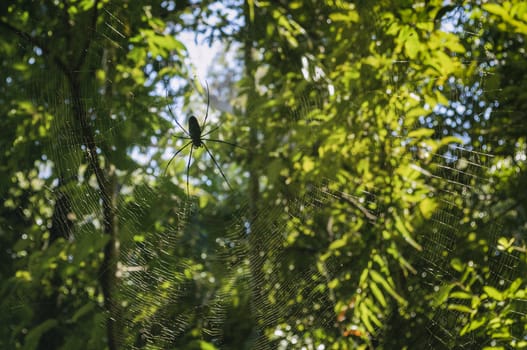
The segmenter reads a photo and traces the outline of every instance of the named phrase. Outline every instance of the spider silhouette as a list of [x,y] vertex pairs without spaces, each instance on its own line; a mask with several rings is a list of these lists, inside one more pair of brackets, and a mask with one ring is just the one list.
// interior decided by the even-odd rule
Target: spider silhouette
[[171,163],[179,153],[180,153],[189,146],[191,146],[189,156],[187,163],[186,178],[187,194],[189,194],[189,172],[192,155],[194,148],[204,147],[207,153],[211,158],[228,186],[230,190],[233,190],[231,186],[219,164],[207,146],[204,141],[210,142],[223,143],[235,147],[245,149],[233,143],[216,139],[204,138],[219,128],[218,126],[203,134],[203,131],[206,126],[209,111],[210,99],[209,87],[206,81],[207,97],[207,105],[206,114],[202,125],[201,126],[195,116],[191,115],[188,122],[188,130],[183,127],[177,120],[169,104],[168,107],[169,113],[179,127],[184,132],[186,136],[179,136],[178,138],[190,140],[178,150],[174,154],[168,162],[163,175],[165,175]]

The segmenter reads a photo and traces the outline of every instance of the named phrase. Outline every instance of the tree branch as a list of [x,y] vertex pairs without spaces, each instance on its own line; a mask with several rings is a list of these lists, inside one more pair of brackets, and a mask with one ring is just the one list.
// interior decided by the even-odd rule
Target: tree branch
[[79,70],[85,61],[87,54],[92,42],[96,28],[97,21],[98,17],[98,6],[99,0],[96,0],[93,7],[93,12],[90,25],[91,29],[87,37],[83,48],[80,52],[80,54],[76,63],[74,66],[74,70]]
[[[86,41],[77,61],[69,65],[58,57],[44,42],[17,28],[1,18],[0,26],[15,34],[22,39],[41,49],[45,58],[52,61],[63,73],[68,81],[72,100],[74,118],[80,123],[83,143],[86,148],[85,152],[88,163],[95,175],[100,192],[103,209],[104,233],[111,237],[104,249],[104,258],[100,270],[100,282],[104,297],[105,306],[109,314],[107,328],[108,346],[110,350],[116,350],[121,336],[121,317],[120,306],[115,299],[116,273],[116,262],[119,256],[119,252],[117,240],[117,216],[115,210],[115,183],[111,174],[106,174],[99,161],[93,131],[88,121],[86,109],[82,100],[82,92],[80,80],[80,68],[86,62],[87,52],[90,48],[93,37],[93,30]],[[92,24],[96,23],[98,14],[97,8],[98,2],[97,0],[91,20]]]

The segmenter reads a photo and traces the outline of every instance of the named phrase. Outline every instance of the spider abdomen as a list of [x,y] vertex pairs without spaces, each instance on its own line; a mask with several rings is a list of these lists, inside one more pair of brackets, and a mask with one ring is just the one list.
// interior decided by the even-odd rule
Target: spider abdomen
[[200,147],[202,146],[201,133],[201,128],[197,120],[193,115],[189,119],[189,131],[190,137],[194,146],[196,147]]

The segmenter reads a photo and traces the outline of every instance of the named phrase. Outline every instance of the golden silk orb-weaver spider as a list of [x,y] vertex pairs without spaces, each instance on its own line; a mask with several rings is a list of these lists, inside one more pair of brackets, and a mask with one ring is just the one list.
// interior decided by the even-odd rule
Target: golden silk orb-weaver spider
[[199,148],[204,147],[207,153],[211,158],[213,162],[230,189],[232,190],[231,186],[219,164],[207,146],[205,142],[212,142],[221,143],[244,149],[244,148],[233,143],[222,140],[209,138],[208,135],[209,135],[220,127],[218,126],[209,131],[204,133],[209,113],[210,99],[210,94],[208,84],[206,82],[207,98],[207,105],[205,117],[203,123],[200,125],[196,117],[192,115],[190,116],[188,124],[188,130],[186,129],[180,124],[169,106],[168,107],[169,113],[179,127],[186,134],[178,138],[189,140],[188,142],[175,152],[168,162],[164,172],[165,176],[171,163],[175,158],[179,154],[190,145],[190,151],[187,163],[186,174],[186,180],[187,194],[189,194],[189,176],[190,164],[194,148]]

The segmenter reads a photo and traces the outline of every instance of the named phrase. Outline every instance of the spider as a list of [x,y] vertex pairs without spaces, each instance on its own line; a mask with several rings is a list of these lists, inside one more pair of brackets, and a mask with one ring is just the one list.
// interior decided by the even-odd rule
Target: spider
[[207,105],[206,114],[202,125],[201,126],[195,116],[191,115],[188,122],[188,130],[183,127],[177,120],[169,104],[168,107],[169,113],[179,127],[184,132],[186,136],[181,136],[177,138],[189,140],[185,145],[175,152],[168,162],[163,175],[166,175],[168,168],[175,157],[190,145],[191,146],[186,171],[186,178],[187,196],[189,193],[189,172],[192,155],[194,148],[204,147],[207,153],[211,158],[228,186],[230,190],[233,190],[223,171],[204,141],[207,141],[221,143],[240,148],[244,148],[233,143],[216,139],[204,138],[219,128],[218,126],[203,134],[203,130],[206,126],[209,111],[210,99],[209,87],[206,81],[207,97]]

